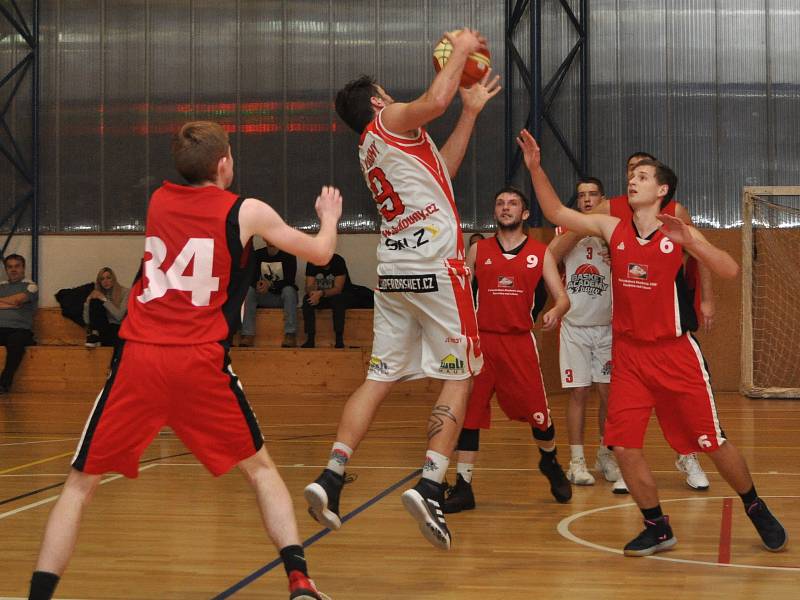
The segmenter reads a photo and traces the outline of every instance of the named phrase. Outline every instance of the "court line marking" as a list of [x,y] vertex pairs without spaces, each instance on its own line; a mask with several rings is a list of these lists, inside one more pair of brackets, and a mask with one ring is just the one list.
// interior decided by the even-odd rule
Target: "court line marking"
[[[422,469],[416,469],[404,478],[396,482],[350,512],[341,519],[343,524],[350,520],[422,473]],[[269,572],[282,563],[279,557],[255,571],[219,594],[213,597],[212,600],[223,600],[231,596],[257,579]],[[331,532],[330,528],[325,528],[303,541],[302,546],[306,548],[323,538]]]
[[722,564],[729,564],[731,557],[732,527],[732,498],[726,498],[723,500],[720,531],[720,535],[718,553],[718,562]]
[[64,438],[43,440],[20,442],[0,443],[0,447],[39,444],[59,442],[66,441],[73,441],[81,438],[76,437],[71,438]]
[[25,468],[48,462],[61,458],[74,455],[74,450],[69,452],[63,453],[46,458],[2,470],[0,470],[0,475],[1,475],[15,471],[25,469]]
[[[569,526],[572,522],[595,513],[630,507],[638,508],[635,503],[617,504],[583,511],[562,519],[557,526],[557,531],[561,536],[574,543],[588,547],[592,549],[619,555],[624,555],[622,550],[601,545],[579,537],[570,531]],[[747,568],[751,569],[790,572],[800,572],[800,567],[786,567],[762,565],[752,565],[740,563],[725,563],[706,561],[675,558],[657,555],[650,555],[642,558],[685,564],[734,568]],[[661,500],[661,503],[688,501],[723,500],[733,497],[727,496],[715,496],[711,497],[691,497]],[[779,495],[775,496],[761,496],[762,498],[795,499],[800,497],[795,495]]]
[[[14,515],[52,502],[59,498],[60,494],[57,494],[38,501],[25,505],[4,513],[0,513],[0,521]],[[98,485],[102,485],[124,477],[123,475],[114,475],[100,481]],[[139,470],[139,472],[158,466],[158,462],[143,466]]]

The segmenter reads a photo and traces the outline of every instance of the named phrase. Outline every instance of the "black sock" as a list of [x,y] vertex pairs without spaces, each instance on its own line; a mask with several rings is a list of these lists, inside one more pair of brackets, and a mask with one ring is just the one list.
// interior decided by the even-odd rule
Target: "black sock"
[[538,448],[542,459],[545,460],[550,460],[552,461],[556,459],[557,449],[554,447],[552,450],[548,451],[541,449],[543,448]]
[[644,519],[650,521],[654,521],[662,517],[663,513],[659,503],[655,507],[651,508],[644,509],[640,509],[643,515]]
[[41,571],[35,571],[32,576],[30,584],[29,600],[51,600],[56,587],[59,581],[60,577],[53,573]]
[[757,493],[755,489],[754,484],[748,491],[743,494],[739,494],[741,498],[744,505],[745,509],[749,508],[752,504],[758,497]]
[[299,571],[308,577],[307,566],[303,547],[298,545],[291,545],[280,550],[280,556],[284,564],[287,575],[292,571]]

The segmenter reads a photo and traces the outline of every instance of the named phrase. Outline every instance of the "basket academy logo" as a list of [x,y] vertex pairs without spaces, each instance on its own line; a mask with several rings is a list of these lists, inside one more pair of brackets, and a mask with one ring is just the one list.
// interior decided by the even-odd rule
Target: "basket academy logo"
[[443,374],[457,375],[465,373],[464,366],[464,362],[452,354],[449,354],[440,360],[439,372]]
[[590,296],[596,297],[601,295],[609,288],[609,284],[605,282],[605,278],[593,264],[581,264],[571,276],[567,286],[567,290],[569,294],[585,293]]
[[368,372],[373,373],[378,375],[389,376],[389,369],[388,365],[377,357],[373,355],[370,359],[368,366]]

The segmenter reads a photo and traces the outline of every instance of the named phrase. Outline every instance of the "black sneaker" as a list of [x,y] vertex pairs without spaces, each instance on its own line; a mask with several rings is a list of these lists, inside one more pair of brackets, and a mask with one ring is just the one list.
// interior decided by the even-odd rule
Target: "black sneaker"
[[85,347],[90,348],[95,348],[101,346],[101,340],[98,334],[94,332],[87,335],[85,343]]
[[442,509],[444,501],[444,484],[438,484],[428,479],[421,478],[414,488],[405,491],[401,497],[404,506],[409,513],[417,522],[420,530],[427,540],[436,547],[447,550],[451,547],[451,535],[447,527]]
[[307,337],[306,341],[299,347],[303,348],[315,348],[315,338],[313,337]]
[[572,496],[572,487],[556,457],[556,452],[548,453],[542,453],[540,450],[541,457],[539,463],[539,469],[543,475],[547,478],[550,484],[550,491],[554,498],[560,503],[565,503],[569,502]]
[[457,474],[456,485],[446,488],[445,497],[443,505],[443,513],[448,514],[457,513],[466,510],[471,510],[475,509],[475,501],[472,489],[471,483],[467,483],[465,479],[459,474]]
[[772,514],[765,503],[761,498],[757,498],[746,510],[748,516],[755,527],[762,541],[763,546],[769,551],[774,552],[781,551],[786,545],[788,541],[788,535],[785,529],[782,525]]
[[316,480],[305,488],[304,496],[309,506],[307,511],[318,522],[332,530],[338,530],[341,526],[341,520],[339,514],[339,503],[341,491],[346,479],[332,470],[326,468]]
[[672,548],[677,542],[670,526],[668,516],[665,515],[654,520],[644,520],[645,528],[638,536],[627,544],[624,548],[624,555],[637,557],[646,556]]

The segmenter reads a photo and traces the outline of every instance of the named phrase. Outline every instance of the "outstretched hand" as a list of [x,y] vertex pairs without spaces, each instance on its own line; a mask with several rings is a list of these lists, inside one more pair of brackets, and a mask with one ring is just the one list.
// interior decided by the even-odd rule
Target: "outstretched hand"
[[340,191],[336,188],[332,186],[324,186],[316,200],[315,208],[321,222],[327,219],[331,219],[337,223],[342,214],[342,197]]
[[521,148],[526,166],[531,172],[540,167],[541,163],[541,152],[537,142],[529,131],[523,128],[517,138],[517,145]]
[[464,111],[476,114],[482,111],[487,102],[501,91],[502,87],[498,84],[500,79],[499,74],[490,80],[492,70],[491,67],[480,81],[467,88],[463,87],[458,88],[461,97]]
[[674,242],[685,246],[690,244],[695,240],[688,225],[682,220],[676,217],[662,213],[655,217],[662,223],[660,229],[668,238]]
[[468,55],[475,52],[488,49],[486,38],[480,35],[479,31],[465,27],[457,33],[449,32],[444,32],[444,36],[452,44],[454,51],[462,50]]

